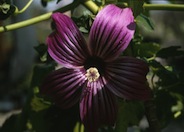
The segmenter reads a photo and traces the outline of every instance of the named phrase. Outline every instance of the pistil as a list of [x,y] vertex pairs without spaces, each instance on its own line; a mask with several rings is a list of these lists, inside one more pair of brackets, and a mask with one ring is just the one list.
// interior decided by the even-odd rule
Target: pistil
[[85,74],[89,82],[93,82],[97,81],[100,76],[100,75],[97,68],[93,67],[92,67],[88,69],[87,68],[86,74]]

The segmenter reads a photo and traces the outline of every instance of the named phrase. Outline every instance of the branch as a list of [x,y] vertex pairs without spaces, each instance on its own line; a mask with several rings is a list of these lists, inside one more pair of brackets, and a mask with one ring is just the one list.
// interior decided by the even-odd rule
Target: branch
[[[4,32],[13,30],[28,26],[38,23],[42,21],[44,21],[50,18],[53,13],[53,12],[49,12],[47,13],[42,15],[26,20],[12,24],[5,26],[1,26],[0,28],[0,32]],[[73,0],[75,1],[70,4],[55,11],[54,12],[65,12],[72,9],[78,5],[80,4],[80,0]]]
[[39,22],[46,20],[50,18],[52,14],[52,12],[48,12],[50,13],[47,13],[43,15],[41,15],[37,17],[33,18],[23,21],[13,24],[5,26],[1,26],[0,28],[0,32],[4,32],[13,30],[17,29],[31,25],[32,25]]
[[[24,21],[9,25],[5,26],[1,26],[0,28],[0,32],[4,32],[13,30],[27,26],[32,25],[39,22],[46,20],[50,18],[53,12],[49,12],[49,13],[44,14],[34,18],[29,19]],[[66,6],[55,11],[54,12],[64,12],[70,10],[74,8],[81,3],[94,14],[98,14],[96,13],[101,9],[91,0],[83,0],[82,2],[79,0],[74,0],[73,3],[70,4]],[[184,11],[184,4],[144,4],[143,7],[146,10],[165,10],[180,11]],[[128,6],[127,3],[118,2],[113,4],[120,5],[126,7]]]
[[83,5],[94,14],[97,14],[99,10],[99,8],[93,1],[89,0],[84,0],[84,2],[82,2]]
[[[143,6],[144,9],[147,10],[160,10],[175,11],[184,11],[184,4],[148,4],[144,3]],[[118,3],[113,3],[121,7],[128,7],[128,4],[123,2],[116,2]]]

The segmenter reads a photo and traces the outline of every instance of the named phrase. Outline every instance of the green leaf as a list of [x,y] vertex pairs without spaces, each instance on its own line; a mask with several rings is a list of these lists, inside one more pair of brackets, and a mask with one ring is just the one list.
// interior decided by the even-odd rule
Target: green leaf
[[79,27],[79,29],[82,33],[86,33],[86,34],[90,32],[84,27]]
[[171,71],[166,67],[163,66],[158,62],[154,60],[150,61],[149,62],[150,68],[151,68],[155,75],[156,74],[158,76],[159,80],[157,81],[157,85],[160,87],[167,87],[178,82],[178,78],[176,73],[172,71]]
[[46,120],[45,117],[47,115],[48,109],[45,109],[45,110],[37,112],[33,111],[32,111],[28,114],[30,114],[29,120],[27,122],[27,127],[28,131],[37,132],[49,132],[50,126],[51,128],[51,123]]
[[184,51],[179,49],[181,49],[181,46],[169,46],[171,47],[163,48],[155,55],[158,57],[165,58],[166,59],[170,57],[174,57],[184,55]]
[[51,64],[43,64],[37,65],[34,67],[32,80],[31,85],[31,87],[41,86],[40,85],[43,79],[47,74],[55,69],[55,64],[49,63]]
[[0,2],[0,20],[4,20],[11,16],[13,13],[14,15],[15,10],[16,12],[17,7],[16,6],[5,3],[3,3],[1,4]]
[[74,132],[84,132],[84,126],[81,122],[77,122],[74,128]]
[[32,98],[31,103],[31,107],[33,111],[37,112],[42,111],[49,108],[51,106],[51,102],[47,101],[46,101],[42,98],[36,96],[36,95]]
[[144,106],[142,102],[136,101],[130,101],[126,102],[122,100],[119,101],[119,106],[118,117],[116,126],[115,131],[118,132],[127,132],[127,127],[130,125],[138,125],[141,118],[142,118],[144,111]]
[[183,104],[181,100],[178,100],[175,106],[174,104],[171,108],[172,113],[173,112],[177,112],[183,110]]
[[76,24],[79,28],[82,33],[89,33],[92,23],[94,19],[94,16],[93,15],[89,15],[85,14],[79,17],[72,17],[72,19]]
[[136,22],[138,26],[138,27],[142,27],[144,29],[148,31],[150,31],[154,30],[154,26],[153,23],[150,18],[142,14],[138,15],[136,18]]
[[40,44],[37,46],[33,48],[37,51],[37,52],[39,55],[41,61],[46,61],[47,59],[47,48],[46,44]]
[[134,17],[136,17],[142,13],[143,12],[143,8],[144,0],[129,0],[128,3],[129,7],[132,8],[134,15]]
[[159,90],[159,92],[158,90],[156,94],[155,92],[155,98],[156,96],[155,100],[157,109],[156,108],[157,112],[157,115],[159,116],[157,116],[160,122],[160,124],[162,127],[166,125],[168,123],[173,119],[173,114],[171,110],[172,106],[176,104],[176,98],[173,97],[169,94],[171,93],[166,90]]
[[151,43],[142,43],[140,44],[138,43],[134,45],[133,49],[136,56],[149,58],[155,56],[158,51],[159,51],[160,47],[160,45],[156,43],[152,42],[154,43],[149,42]]

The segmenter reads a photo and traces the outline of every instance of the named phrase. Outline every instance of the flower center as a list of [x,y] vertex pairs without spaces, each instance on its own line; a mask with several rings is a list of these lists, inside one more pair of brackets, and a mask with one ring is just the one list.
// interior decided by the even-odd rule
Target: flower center
[[100,75],[103,76],[105,72],[105,68],[106,66],[105,62],[101,59],[97,57],[89,57],[89,59],[88,57],[84,63],[84,67],[86,70],[86,71],[91,68],[96,68]]
[[100,76],[100,75],[97,68],[93,67],[92,67],[88,69],[87,70],[86,72],[88,73],[85,74],[89,82],[93,82],[97,81],[97,80]]

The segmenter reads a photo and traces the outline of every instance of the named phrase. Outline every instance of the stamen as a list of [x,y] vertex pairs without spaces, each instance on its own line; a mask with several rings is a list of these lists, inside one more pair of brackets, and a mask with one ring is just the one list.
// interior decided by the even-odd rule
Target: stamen
[[89,68],[86,72],[88,73],[85,74],[89,82],[93,82],[98,80],[97,79],[101,76],[100,75],[97,68],[93,67]]

